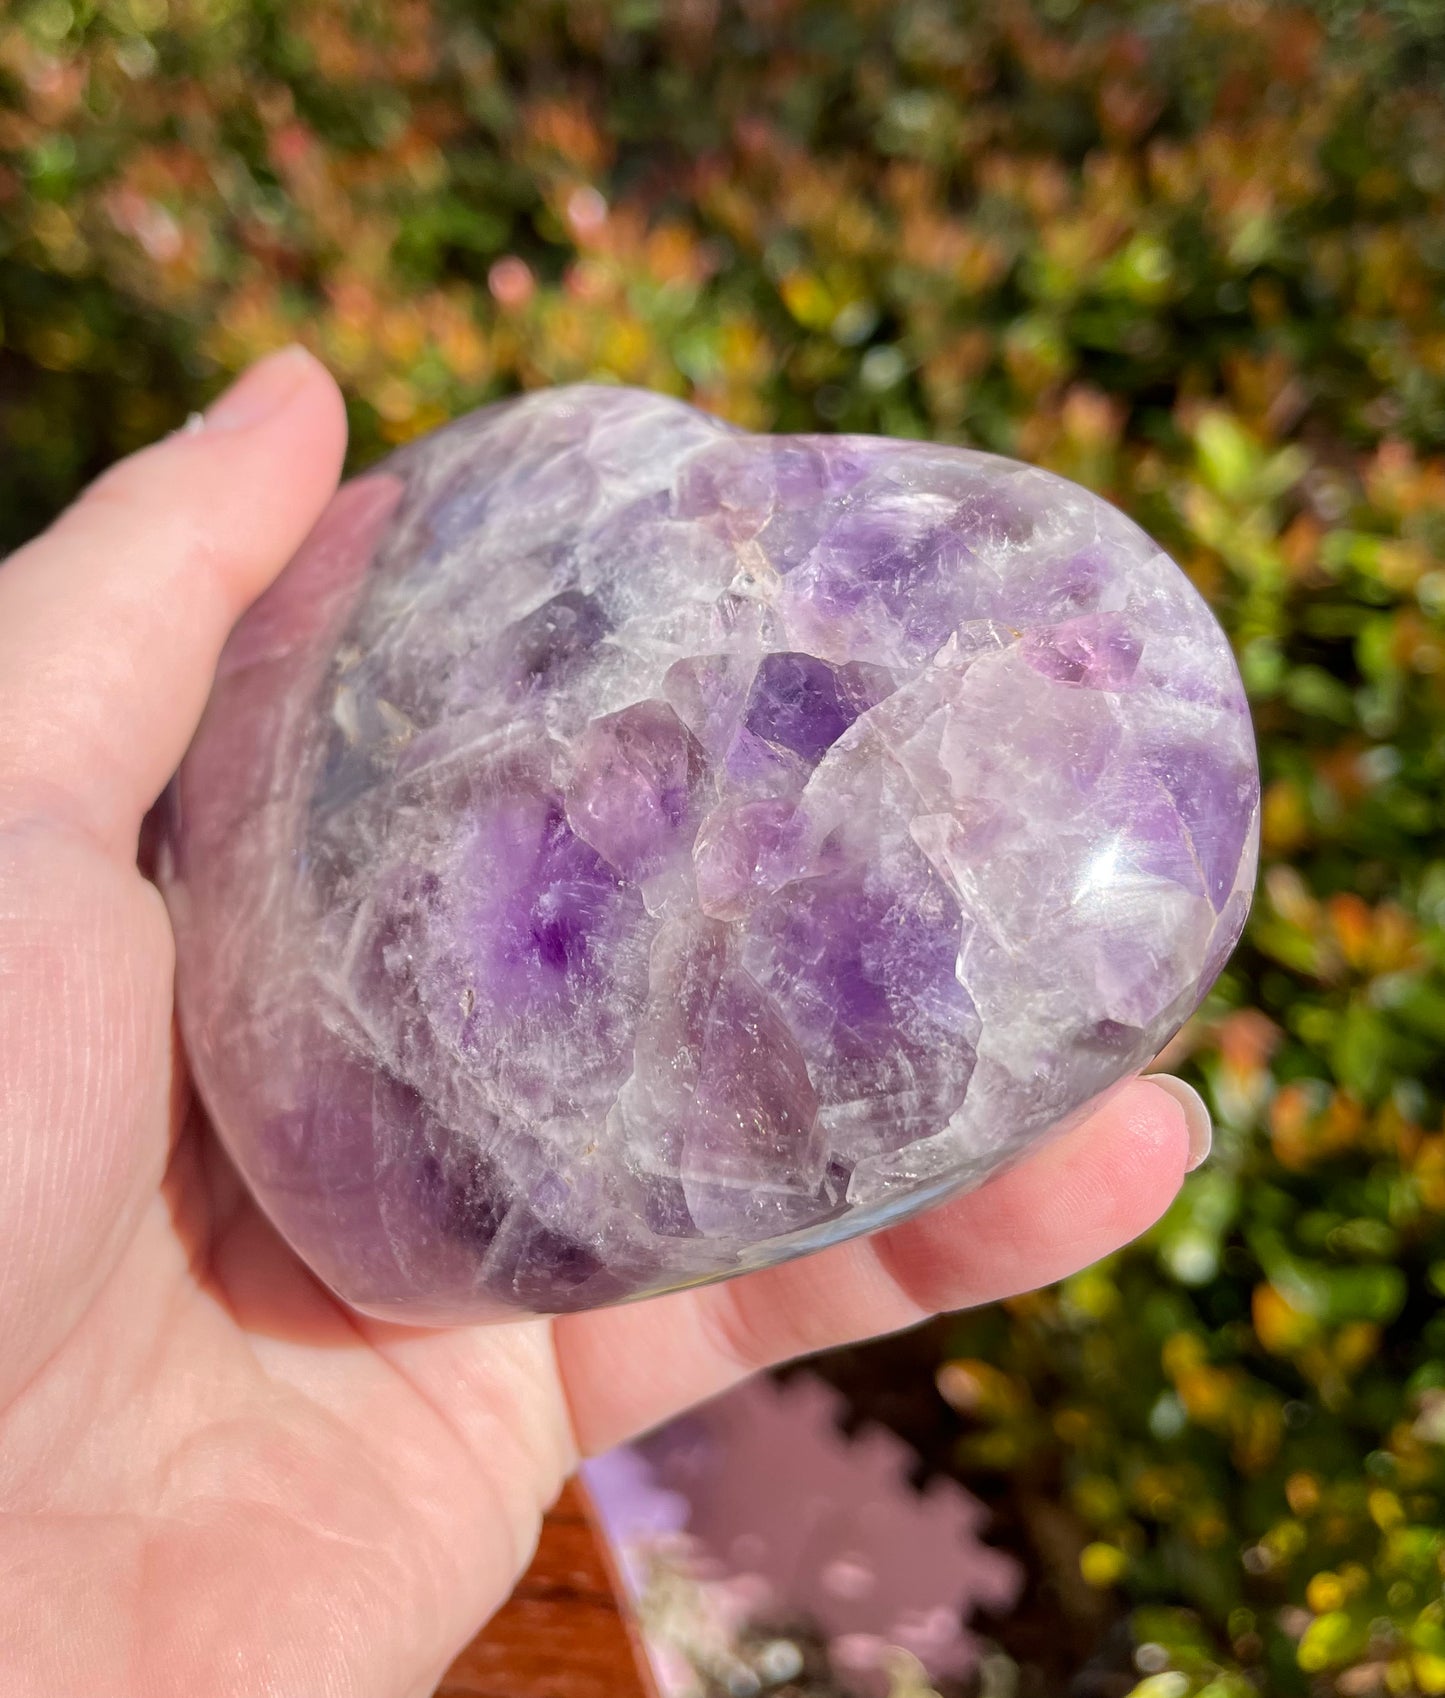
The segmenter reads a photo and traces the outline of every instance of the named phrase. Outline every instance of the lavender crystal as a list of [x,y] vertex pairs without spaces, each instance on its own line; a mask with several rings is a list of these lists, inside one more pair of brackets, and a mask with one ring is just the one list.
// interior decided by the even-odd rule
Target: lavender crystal
[[199,734],[171,792],[160,876],[177,928],[182,1024],[199,1091],[260,1204],[319,1277],[361,1309],[423,1322],[576,1309],[741,1271],[873,1228],[982,1181],[1144,1066],[1196,1006],[1240,935],[1254,878],[1259,790],[1248,709],[1224,636],[1183,575],[1130,521],[1082,488],[1008,460],[916,442],[742,435],[670,398],[585,386],[533,395],[462,419],[344,488],[299,556],[233,635]]

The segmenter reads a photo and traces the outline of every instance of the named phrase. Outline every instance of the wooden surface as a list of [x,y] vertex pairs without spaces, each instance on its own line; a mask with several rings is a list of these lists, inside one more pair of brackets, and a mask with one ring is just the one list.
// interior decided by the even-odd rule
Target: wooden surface
[[505,1607],[453,1664],[438,1690],[437,1698],[656,1698],[643,1653],[628,1620],[621,1588],[605,1544],[596,1530],[582,1489],[570,1482],[543,1524],[536,1556]]

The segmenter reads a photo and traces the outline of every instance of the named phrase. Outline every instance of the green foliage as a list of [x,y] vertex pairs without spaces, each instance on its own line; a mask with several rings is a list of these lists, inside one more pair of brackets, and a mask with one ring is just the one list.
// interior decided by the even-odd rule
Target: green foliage
[[0,21],[0,548],[22,539],[103,462],[181,420],[247,359],[294,336],[315,347],[347,387],[357,463],[459,411],[520,386],[598,376],[673,390],[752,427],[876,430],[978,444],[1044,463],[1117,499],[1182,559],[1232,632],[1257,713],[1267,785],[1263,889],[1246,945],[1178,1053],[1212,1096],[1217,1154],[1146,1243],[1052,1292],[963,1320],[939,1384],[958,1412],[958,1462],[1061,1497],[1077,1531],[1083,1582],[1125,1591],[1148,1650],[1139,1696],[1445,1692],[1445,791],[1445,11],[1437,0],[1287,5],[1253,0],[280,0],[13,0]]

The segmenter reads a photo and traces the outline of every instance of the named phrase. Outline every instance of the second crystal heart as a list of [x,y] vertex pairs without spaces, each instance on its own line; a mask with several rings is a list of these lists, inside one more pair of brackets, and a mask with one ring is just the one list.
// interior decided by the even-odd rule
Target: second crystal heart
[[177,930],[182,1025],[201,1097],[256,1198],[316,1274],[361,1309],[424,1322],[581,1308],[752,1268],[875,1227],[986,1178],[1145,1065],[1197,1005],[1240,935],[1254,875],[1259,791],[1249,713],[1224,635],[1182,573],[1128,519],[1077,486],[1005,459],[910,441],[744,435],[666,397],[591,386],[541,393],[462,419],[345,487],[305,548],[232,638],[204,722],[171,794],[160,874]]

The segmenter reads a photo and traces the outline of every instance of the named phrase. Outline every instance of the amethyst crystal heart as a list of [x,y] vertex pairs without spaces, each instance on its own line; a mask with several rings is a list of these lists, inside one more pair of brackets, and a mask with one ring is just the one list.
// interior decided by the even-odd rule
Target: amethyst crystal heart
[[178,935],[181,1018],[197,1084],[218,1129],[261,1204],[312,1269],[357,1307],[417,1321],[582,1308],[755,1267],[874,1227],[987,1177],[1147,1063],[1197,1004],[1240,935],[1254,874],[1258,791],[1250,718],[1225,638],[1183,575],[1131,522],[1083,489],[1008,460],[916,442],[742,435],[671,399],[588,386],[542,393],[466,417],[344,488],[305,548],[230,641],[204,722],[172,791],[160,872]]

